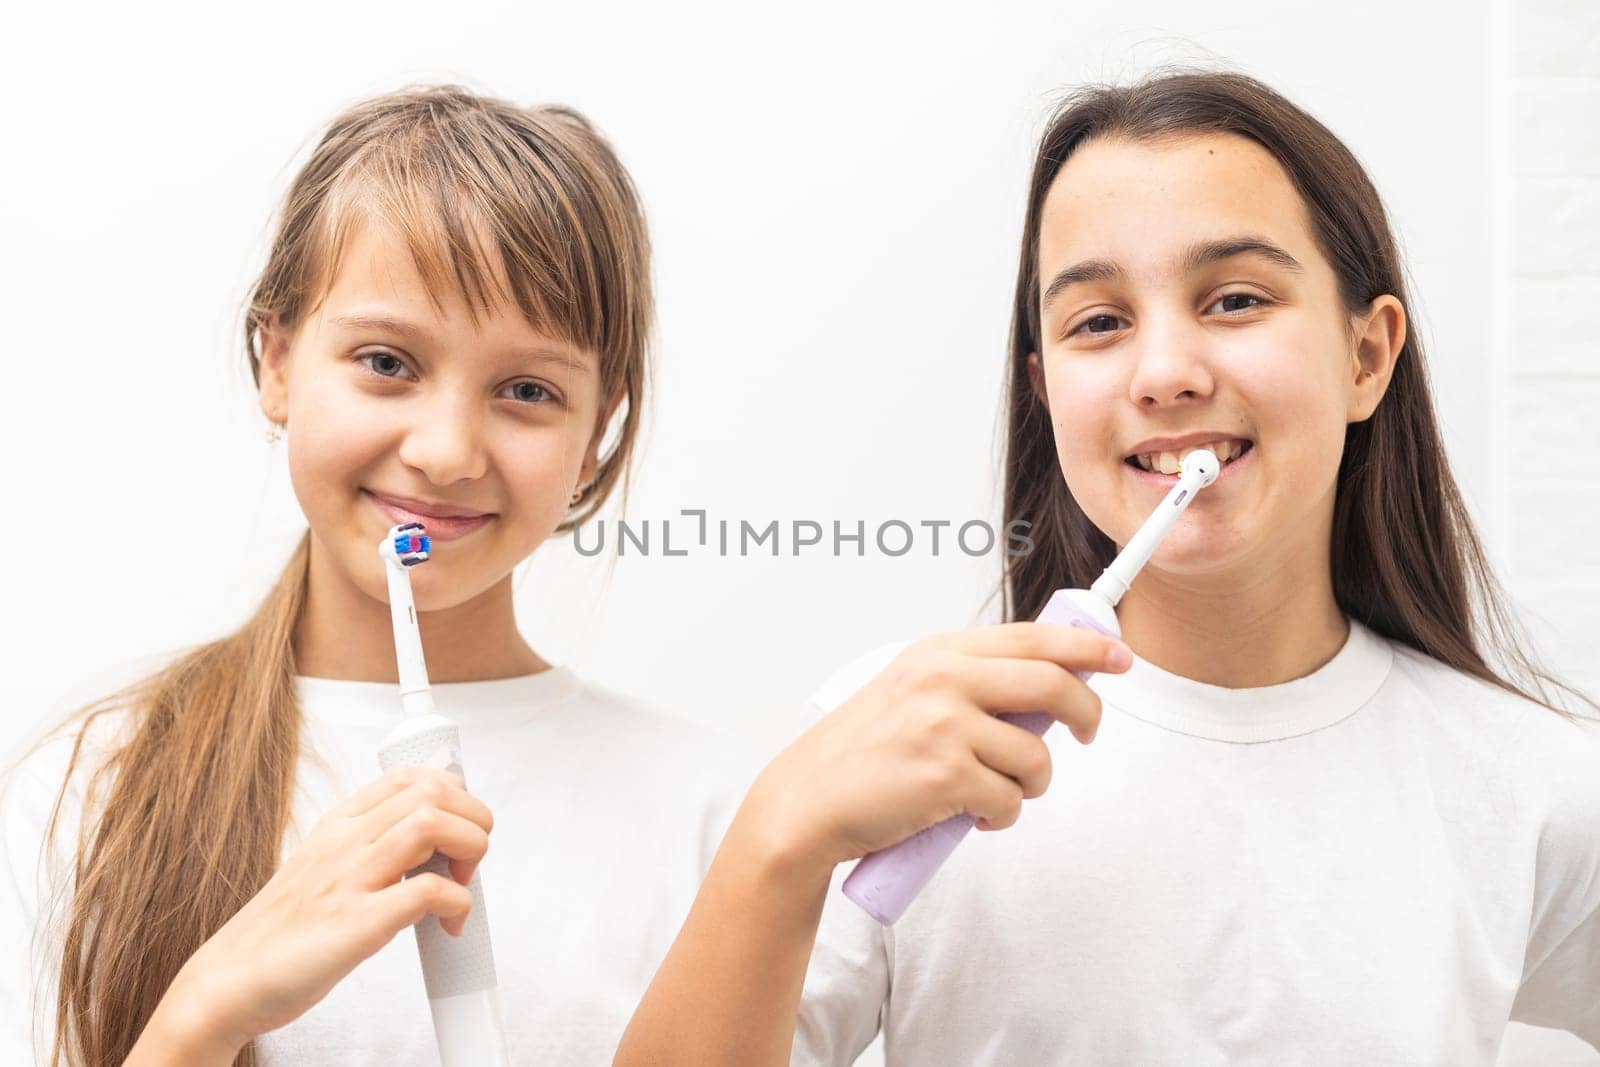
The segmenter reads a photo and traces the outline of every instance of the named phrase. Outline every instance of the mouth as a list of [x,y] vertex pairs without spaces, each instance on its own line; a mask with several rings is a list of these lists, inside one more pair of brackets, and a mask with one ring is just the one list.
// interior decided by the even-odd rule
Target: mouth
[[464,537],[486,525],[496,517],[493,513],[467,517],[448,517],[433,515],[411,509],[391,499],[364,489],[360,492],[371,503],[375,510],[389,520],[389,525],[408,523],[421,523],[431,541],[449,541]]
[[1124,465],[1131,469],[1139,481],[1168,488],[1177,483],[1182,459],[1192,452],[1204,449],[1213,452],[1222,464],[1216,480],[1219,483],[1255,454],[1254,442],[1246,439],[1226,439],[1192,446],[1176,452],[1142,453],[1125,457]]

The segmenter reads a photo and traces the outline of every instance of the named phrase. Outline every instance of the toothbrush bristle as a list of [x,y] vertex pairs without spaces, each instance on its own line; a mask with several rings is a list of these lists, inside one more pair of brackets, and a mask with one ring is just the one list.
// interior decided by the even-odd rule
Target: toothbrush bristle
[[423,530],[422,524],[412,523],[397,529],[417,532],[405,533],[397,532],[393,542],[394,551],[402,564],[409,567],[427,561],[431,550],[431,539],[419,531]]

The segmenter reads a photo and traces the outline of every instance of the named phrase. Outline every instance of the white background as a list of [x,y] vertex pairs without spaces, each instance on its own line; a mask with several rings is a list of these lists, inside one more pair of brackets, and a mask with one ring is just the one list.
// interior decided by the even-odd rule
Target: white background
[[[656,250],[659,388],[628,517],[658,525],[693,507],[734,523],[994,519],[1007,316],[1031,149],[1056,92],[1082,80],[1128,80],[1160,61],[1204,61],[1257,75],[1326,122],[1368,167],[1398,227],[1452,463],[1497,564],[1526,608],[1551,665],[1593,688],[1600,564],[1591,530],[1600,513],[1594,426],[1595,242],[1600,186],[1597,5],[1584,1],[1304,5],[1127,1],[1112,19],[1066,3],[881,7],[812,4],[769,13],[744,4],[684,14],[660,4],[273,6],[191,10],[35,8],[12,15],[0,55],[7,166],[0,168],[3,514],[9,542],[0,631],[0,755],[148,659],[234,628],[263,594],[303,523],[287,483],[283,446],[267,447],[239,341],[240,310],[283,190],[328,118],[358,98],[412,81],[453,81],[520,101],[574,104],[611,135],[645,197]],[[990,618],[998,561],[949,551],[934,557],[923,538],[907,557],[750,557],[624,558],[608,568],[578,558],[566,540],[541,548],[519,586],[519,618],[543,654],[772,749],[794,733],[805,693],[840,662],[884,641]],[[1518,1031],[1503,1062],[1600,1064],[1561,1039]]]

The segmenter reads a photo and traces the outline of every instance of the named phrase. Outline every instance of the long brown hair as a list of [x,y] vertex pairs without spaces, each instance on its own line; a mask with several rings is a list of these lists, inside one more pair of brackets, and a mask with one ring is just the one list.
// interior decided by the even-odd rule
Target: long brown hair
[[[358,103],[334,119],[288,190],[265,267],[253,287],[244,316],[245,352],[259,386],[258,328],[269,320],[293,330],[326,294],[353,225],[364,217],[380,219],[404,236],[432,296],[453,285],[472,311],[499,283],[468,227],[485,228],[514,291],[509,295],[529,321],[599,355],[602,404],[621,403],[611,421],[612,443],[560,529],[569,530],[600,507],[620,480],[624,495],[646,382],[652,307],[648,237],[632,181],[605,139],[577,112],[557,107],[524,108],[452,85],[408,87]],[[128,712],[124,740],[92,771],[86,793],[105,797],[96,818],[83,818],[76,843],[58,986],[52,1063],[121,1064],[175,975],[192,953],[261,888],[277,868],[290,814],[302,716],[295,700],[293,636],[304,600],[310,539],[307,531],[257,613],[235,633],[186,652],[153,675],[77,711],[66,724],[82,719],[45,836],[53,839],[73,769],[84,758],[86,733],[100,715],[120,709]],[[240,1052],[237,1065],[257,1062],[253,1042]]]
[[[1183,136],[1228,133],[1251,139],[1277,158],[1306,204],[1318,248],[1332,266],[1344,308],[1353,316],[1379,295],[1394,294],[1414,323],[1393,235],[1380,197],[1358,160],[1325,125],[1257,80],[1235,72],[1173,69],[1153,73],[1131,86],[1087,85],[1072,91],[1055,110],[1040,141],[1029,187],[1010,338],[1004,490],[1005,528],[1026,521],[1034,550],[1008,559],[1001,586],[1006,619],[1032,619],[1057,587],[1087,587],[1115,557],[1116,545],[1087,518],[1061,476],[1049,412],[1031,386],[1027,360],[1041,345],[1038,254],[1043,203],[1054,179],[1075,150],[1093,139],[1119,138],[1145,143]],[[1572,718],[1574,714],[1552,702],[1547,683],[1600,709],[1591,698],[1548,674],[1524,648],[1526,641],[1491,569],[1449,468],[1435,418],[1421,339],[1409,329],[1387,392],[1370,419],[1349,424],[1337,479],[1330,571],[1337,604],[1346,615],[1449,666]],[[1485,632],[1525,683],[1508,681],[1486,663],[1479,646]]]

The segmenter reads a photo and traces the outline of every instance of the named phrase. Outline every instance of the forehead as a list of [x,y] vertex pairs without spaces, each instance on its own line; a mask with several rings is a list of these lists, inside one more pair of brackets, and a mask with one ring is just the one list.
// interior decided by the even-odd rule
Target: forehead
[[1283,246],[1309,267],[1317,257],[1304,205],[1284,169],[1272,155],[1253,141],[1233,134],[1210,134],[1155,142],[1137,142],[1121,139],[1094,141],[1079,148],[1059,171],[1046,195],[1040,218],[1039,262],[1042,283],[1048,284],[1050,272],[1073,260],[1102,257],[1120,263],[1136,278],[1164,277],[1184,247],[1194,241],[1245,233],[1263,236]]
[[[337,253],[338,258],[323,302],[332,308],[342,304],[379,302],[406,309],[415,315],[470,316],[468,302],[455,284],[440,285],[441,278],[425,278],[404,235],[382,221],[359,214],[348,221],[347,235]],[[509,292],[497,255],[485,258],[502,293]]]
[[339,321],[352,316],[400,321],[405,327],[396,332],[437,335],[456,330],[479,334],[495,342],[562,351],[583,363],[593,363],[590,354],[554,335],[536,328],[509,297],[511,289],[498,255],[484,234],[477,234],[479,260],[499,291],[483,293],[487,307],[478,307],[476,315],[456,283],[437,278],[432,282],[420,271],[406,237],[380,221],[368,218],[352,221],[317,316],[325,329],[339,329]]

